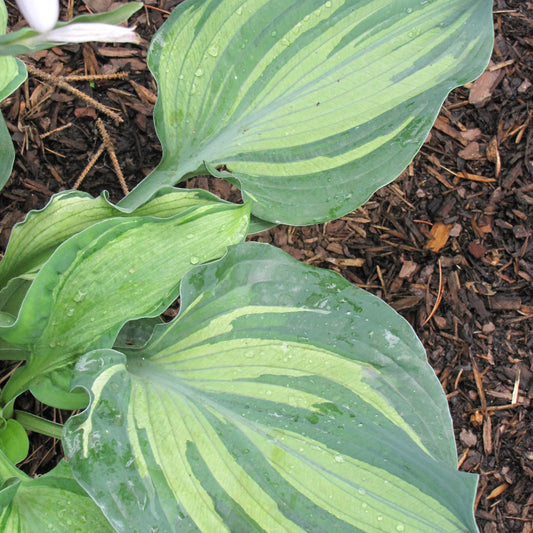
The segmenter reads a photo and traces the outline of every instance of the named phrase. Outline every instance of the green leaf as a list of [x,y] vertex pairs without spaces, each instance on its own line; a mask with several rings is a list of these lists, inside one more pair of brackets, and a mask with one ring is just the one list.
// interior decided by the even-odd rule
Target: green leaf
[[[10,314],[15,317],[17,316],[24,298],[31,284],[31,280],[21,277],[15,277],[10,280],[4,288],[0,289],[0,310]],[[2,269],[2,263],[0,263],[0,272]]]
[[143,347],[151,337],[156,326],[162,324],[163,322],[160,317],[155,317],[153,318],[146,318],[127,322],[120,331],[116,339],[113,347],[118,350],[127,349],[139,349]]
[[18,463],[22,461],[27,457],[29,449],[29,440],[26,432],[24,428],[20,423],[13,419],[6,420],[1,420],[0,427],[0,450],[5,454],[8,459],[14,463]]
[[[0,531],[12,533],[45,532],[60,533],[87,532],[110,533],[114,531],[99,509],[75,481],[67,464],[63,460],[54,470],[36,479],[31,478],[20,472],[14,477],[0,479],[4,481],[0,488]],[[0,456],[0,462],[5,462],[5,458]]]
[[[6,98],[13,92],[23,83],[27,76],[27,72],[24,64],[19,60],[12,57],[0,57],[0,102]],[[13,165],[15,154],[13,145],[9,131],[1,113],[0,114],[0,189],[4,186],[10,176]],[[4,1],[0,0],[0,36],[5,34],[7,26],[7,12]]]
[[36,399],[46,405],[60,409],[71,410],[82,409],[86,407],[90,401],[86,391],[78,389],[70,392],[70,386],[74,370],[74,363],[70,365],[53,371],[38,377],[29,385],[29,390]]
[[205,164],[215,166],[225,165],[233,183],[239,183],[245,198],[253,199],[252,213],[264,220],[300,225],[335,219],[364,203],[376,190],[398,176],[422,145],[449,90],[480,75],[488,62],[492,47],[491,0],[326,0],[190,0],[179,5],[153,39],[148,60],[160,90],[154,116],[164,155],[157,169],[122,201],[122,206],[136,206],[163,185],[172,184],[196,174]]
[[16,323],[0,329],[0,336],[10,343],[21,346],[31,352],[27,364],[15,372],[4,389],[2,398],[6,403],[27,388],[34,379],[74,362],[79,355],[96,348],[111,347],[125,322],[136,318],[157,316],[177,297],[179,284],[184,274],[195,265],[218,258],[224,254],[227,246],[242,241],[245,237],[249,219],[249,206],[217,203],[189,209],[173,217],[162,219],[151,217],[112,218],[92,225],[61,244],[39,271],[23,302]]
[[167,187],[159,191],[157,195],[144,205],[140,206],[134,211],[119,208],[110,203],[106,191],[96,198],[86,193],[77,191],[66,191],[54,195],[42,210],[30,211],[23,222],[18,224],[13,228],[4,258],[0,264],[0,287],[6,285],[10,279],[18,276],[27,275],[40,267],[60,244],[75,234],[100,221],[115,217],[150,216],[166,218],[182,213],[191,208],[206,205],[231,205],[204,191],[177,189]]
[[[26,27],[19,30],[0,37],[0,56],[9,56],[34,53],[33,52],[53,47],[63,43],[34,40],[41,35],[31,28]],[[74,18],[68,22],[58,22],[55,27],[57,28],[78,23],[103,23],[115,25],[124,22],[133,14],[144,6],[141,2],[130,2],[112,11],[98,14],[82,15]]]
[[124,352],[101,349],[87,354],[78,362],[76,384],[90,391],[91,407],[65,424],[64,448],[75,477],[102,509],[118,531],[257,531],[400,531],[437,532],[476,531],[472,510],[477,477],[458,472],[453,432],[444,392],[427,362],[423,348],[408,323],[381,300],[353,286],[337,274],[300,264],[281,251],[255,242],[230,248],[225,258],[190,272],[182,282],[180,315],[169,324],[158,326],[144,349]]

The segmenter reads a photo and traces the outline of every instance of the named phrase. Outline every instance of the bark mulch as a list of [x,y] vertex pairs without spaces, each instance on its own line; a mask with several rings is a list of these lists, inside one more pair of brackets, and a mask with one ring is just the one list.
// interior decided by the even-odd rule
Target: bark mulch
[[[303,262],[337,271],[353,283],[380,296],[407,318],[419,335],[448,398],[455,428],[460,469],[480,474],[475,516],[483,533],[533,531],[533,338],[531,334],[533,311],[533,225],[532,221],[533,191],[533,2],[521,0],[494,0],[494,16],[496,39],[491,65],[479,81],[454,91],[444,103],[436,124],[421,151],[397,181],[377,192],[365,206],[334,222],[306,227],[277,227],[254,238],[260,241],[273,243]],[[157,90],[145,64],[148,41],[178,0],[149,0],[133,20],[145,40],[140,47],[98,44],[67,46],[37,53],[25,59],[32,68],[28,81],[1,106],[19,153],[10,182],[0,196],[0,247],[5,248],[12,226],[30,210],[43,207],[53,193],[76,186],[95,195],[106,189],[116,201],[157,165],[161,152],[151,119]],[[60,445],[51,439],[33,438],[31,455],[24,467],[30,474],[41,473],[52,467],[61,455]],[[43,406],[25,396],[18,405],[60,421],[67,414]],[[71,78],[72,75],[118,74],[121,78],[90,81]],[[109,7],[111,0],[84,0],[88,8]],[[8,1],[12,29],[24,24]],[[196,181],[218,192],[224,188],[207,178]],[[112,144],[125,183],[121,184],[110,148]],[[64,2],[63,18],[72,13],[73,1]],[[91,101],[70,89],[64,82],[96,101]],[[13,366],[4,367],[2,382]]]

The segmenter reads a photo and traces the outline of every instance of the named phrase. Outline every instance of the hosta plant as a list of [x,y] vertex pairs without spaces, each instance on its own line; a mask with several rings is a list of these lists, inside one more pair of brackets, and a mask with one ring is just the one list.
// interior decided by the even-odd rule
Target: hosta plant
[[[302,264],[271,246],[244,241],[247,235],[277,223],[306,224],[330,220],[354,209],[401,172],[422,144],[449,90],[478,76],[488,62],[492,43],[491,0],[188,0],[179,5],[153,39],[147,60],[160,89],[154,117],[164,154],[158,167],[115,207],[106,198],[73,191],[56,194],[43,210],[31,212],[14,230],[0,268],[0,346],[3,359],[23,361],[2,387],[0,440],[0,528],[5,531],[238,532],[319,531],[448,532],[477,530],[472,511],[476,476],[458,472],[453,430],[444,394],[411,327],[385,303],[333,273]],[[66,459],[44,476],[33,480],[14,466],[27,454],[27,429],[61,438]],[[244,202],[233,205],[202,191],[173,187],[190,177],[207,173],[238,186]],[[16,397],[27,391],[49,406],[82,410],[61,426],[16,409]],[[179,296],[179,314],[167,324],[159,317]]]

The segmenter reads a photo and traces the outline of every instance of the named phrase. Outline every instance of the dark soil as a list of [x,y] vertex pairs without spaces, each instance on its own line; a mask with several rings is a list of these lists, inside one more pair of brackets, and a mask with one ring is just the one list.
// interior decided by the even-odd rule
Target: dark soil
[[[458,88],[447,98],[436,125],[418,156],[397,181],[379,191],[365,206],[332,223],[306,227],[277,227],[255,238],[275,244],[304,262],[337,271],[353,283],[380,296],[409,320],[420,336],[448,398],[456,432],[460,469],[481,475],[475,509],[481,532],[531,532],[533,528],[533,359],[532,355],[533,201],[533,2],[522,0],[494,0],[496,44],[484,85]],[[122,172],[130,189],[157,164],[161,150],[151,121],[156,88],[145,63],[148,41],[178,0],[149,0],[133,20],[145,41],[140,47],[94,44],[67,46],[25,57],[27,63],[53,75],[128,73],[125,79],[71,82],[74,86],[120,114],[124,120],[120,125],[79,97],[34,75],[1,106],[19,153],[10,182],[0,195],[0,246],[5,248],[12,226],[31,209],[43,207],[53,193],[73,187],[102,142],[95,120],[101,116],[112,140]],[[124,195],[108,154],[104,152],[79,187],[95,195],[106,189],[116,201]],[[32,438],[32,454],[23,467],[30,475],[48,470],[61,456],[60,446],[50,439]],[[56,420],[69,416],[24,397],[18,405]],[[24,25],[10,1],[11,28]],[[220,191],[221,185],[202,178],[195,183]],[[104,0],[92,0],[86,5],[110,4]],[[63,19],[68,17],[68,2],[64,1]],[[4,369],[4,381],[13,365]]]

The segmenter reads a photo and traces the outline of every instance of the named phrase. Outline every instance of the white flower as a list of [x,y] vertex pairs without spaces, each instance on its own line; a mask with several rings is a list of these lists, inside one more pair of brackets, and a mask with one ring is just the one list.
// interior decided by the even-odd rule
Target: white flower
[[38,40],[42,42],[59,42],[78,43],[91,41],[106,42],[132,42],[136,43],[140,42],[139,36],[135,33],[134,28],[130,28],[100,23],[74,23],[54,29],[39,36]]
[[55,28],[59,15],[59,0],[16,0],[19,9],[32,28],[40,33],[36,36],[26,40],[28,44],[44,43],[48,42],[59,43],[76,43],[92,41],[107,42],[140,42],[139,36],[135,33],[134,28],[130,28],[108,24],[87,22],[68,24]]
[[51,30],[57,22],[59,17],[59,0],[16,0],[19,9],[24,17],[32,28],[42,33]]

